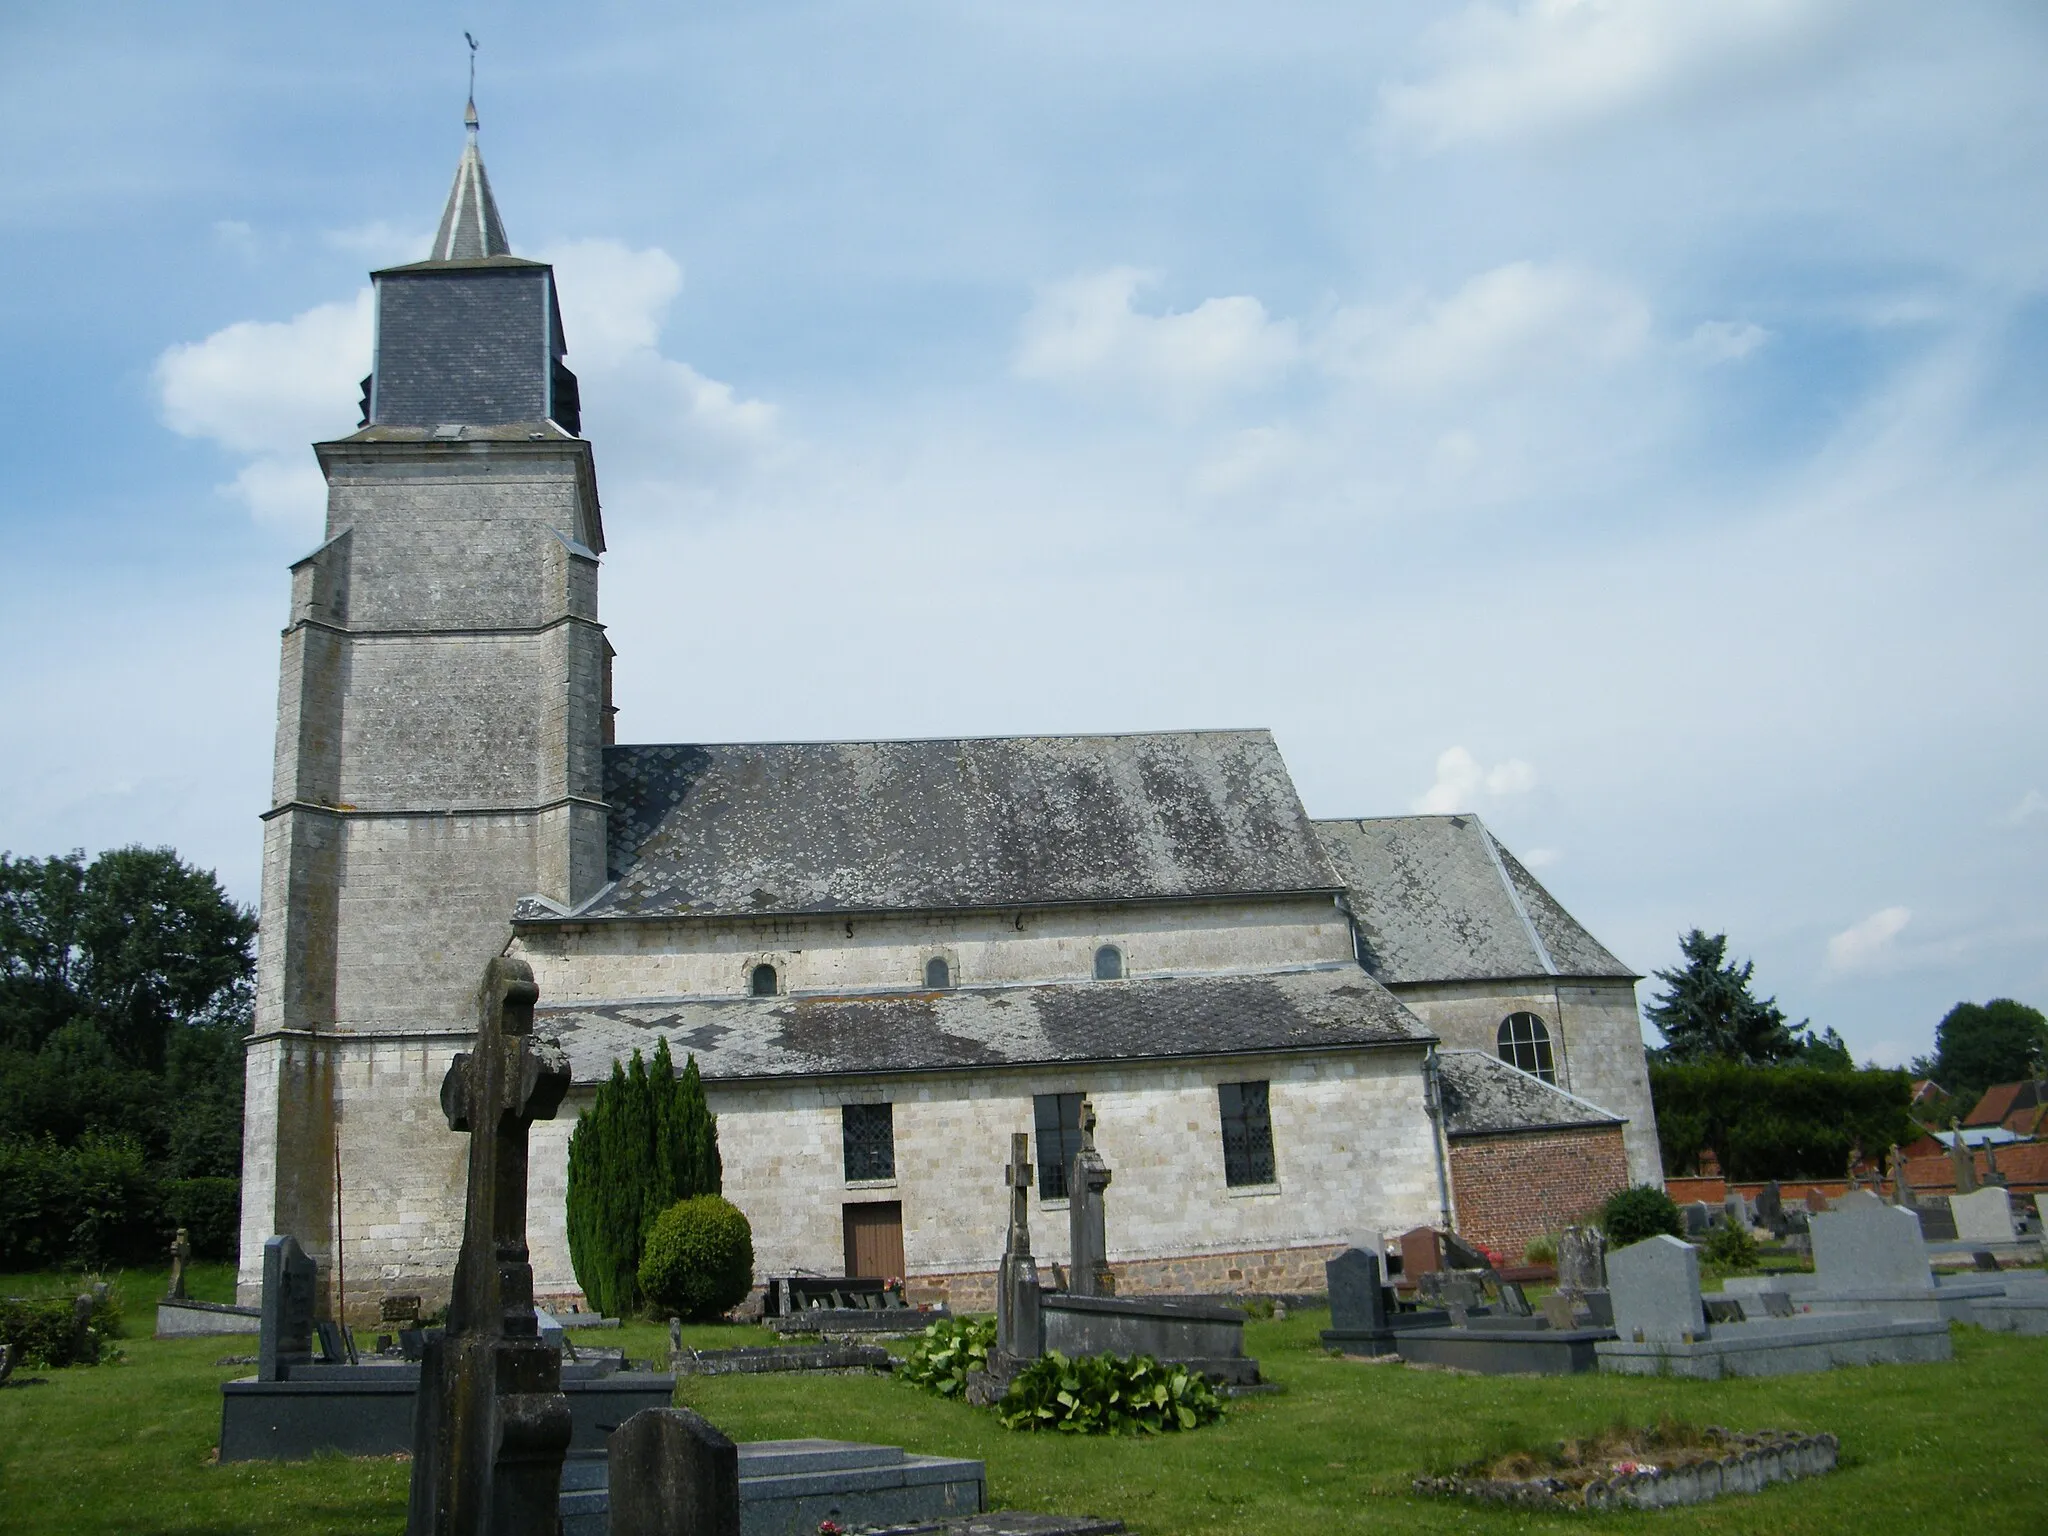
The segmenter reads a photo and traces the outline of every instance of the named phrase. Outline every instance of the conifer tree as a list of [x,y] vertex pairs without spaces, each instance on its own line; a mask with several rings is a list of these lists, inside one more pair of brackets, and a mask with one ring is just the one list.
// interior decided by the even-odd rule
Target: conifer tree
[[638,1309],[642,1300],[637,1277],[647,1233],[657,1217],[680,1199],[720,1192],[721,1172],[714,1116],[710,1115],[694,1055],[678,1076],[665,1038],[660,1040],[650,1066],[636,1049],[627,1065],[617,1063],[570,1135],[568,1158],[567,1224],[571,1261],[579,1284],[590,1303],[605,1315],[622,1316]]

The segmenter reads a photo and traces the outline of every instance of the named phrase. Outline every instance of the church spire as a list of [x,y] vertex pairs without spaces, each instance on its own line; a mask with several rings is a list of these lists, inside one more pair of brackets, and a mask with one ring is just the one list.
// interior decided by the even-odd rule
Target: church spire
[[463,115],[468,137],[428,260],[438,262],[474,260],[510,254],[508,243],[482,161],[478,143],[479,122],[472,93]]

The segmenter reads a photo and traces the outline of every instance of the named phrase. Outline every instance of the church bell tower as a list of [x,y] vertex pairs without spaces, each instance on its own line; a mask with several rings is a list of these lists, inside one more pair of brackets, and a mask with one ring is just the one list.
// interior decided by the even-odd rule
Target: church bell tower
[[314,446],[329,490],[324,543],[292,567],[290,616],[283,638],[272,807],[266,812],[255,1033],[248,1044],[240,1292],[254,1296],[265,1238],[289,1232],[319,1261],[329,1301],[362,1315],[377,1294],[409,1289],[444,1298],[462,1231],[462,1149],[437,1107],[441,1073],[475,1026],[478,979],[509,938],[513,904],[530,893],[570,907],[603,883],[607,850],[601,760],[609,719],[608,647],[597,614],[598,563],[604,546],[592,451],[584,440],[551,266],[512,256],[480,155],[473,101],[465,114],[467,140],[428,259],[375,273],[376,344],[356,434]]

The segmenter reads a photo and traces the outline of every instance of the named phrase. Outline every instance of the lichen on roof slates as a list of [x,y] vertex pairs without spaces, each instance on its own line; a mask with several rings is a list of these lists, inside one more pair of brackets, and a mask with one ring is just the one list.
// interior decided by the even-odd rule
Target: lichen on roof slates
[[624,746],[605,749],[606,793],[611,809],[611,890],[577,915],[583,918],[945,908],[1335,890],[1339,885],[1268,732],[1238,731],[846,743]]

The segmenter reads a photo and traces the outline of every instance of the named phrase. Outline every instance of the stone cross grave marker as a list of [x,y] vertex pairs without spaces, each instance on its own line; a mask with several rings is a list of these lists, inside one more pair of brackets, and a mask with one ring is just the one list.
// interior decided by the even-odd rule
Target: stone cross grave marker
[[1886,1204],[1865,1190],[1847,1194],[1831,1211],[1815,1214],[1810,1223],[1816,1272],[1823,1290],[1854,1289],[1873,1287],[1933,1288],[1932,1272],[1921,1233],[1921,1220],[1912,1210]]
[[1107,1263],[1104,1194],[1113,1176],[1094,1144],[1096,1117],[1092,1103],[1084,1096],[1080,1109],[1081,1146],[1075,1156],[1069,1179],[1072,1294],[1089,1297],[1114,1295],[1115,1279]]
[[1958,1120],[1952,1116],[1950,1154],[1954,1171],[1957,1194],[1967,1194],[1975,1191],[1978,1186],[1975,1170],[1974,1154],[1964,1140]]
[[1706,1321],[1700,1288],[1698,1251],[1690,1245],[1663,1233],[1610,1253],[1608,1264],[1615,1330],[1623,1341],[1692,1342],[1706,1337]]
[[267,1239],[264,1246],[258,1351],[258,1379],[271,1382],[286,1380],[293,1365],[308,1364],[312,1359],[317,1270],[293,1236],[281,1235]]
[[1767,1229],[1776,1237],[1783,1237],[1787,1229],[1781,1187],[1777,1180],[1772,1180],[1760,1191],[1755,1204],[1755,1213],[1757,1224]]
[[996,1374],[1007,1375],[1038,1358],[1042,1350],[1041,1291],[1029,1233],[1028,1214],[1032,1173],[1029,1134],[1020,1132],[1012,1135],[1010,1161],[1003,1169],[1009,1204],[1009,1223],[999,1277]]
[[166,1300],[180,1300],[187,1299],[186,1267],[191,1256],[191,1249],[188,1229],[181,1227],[176,1230],[174,1239],[169,1249],[172,1262],[165,1295]]
[[527,963],[502,956],[489,962],[480,991],[480,1026],[473,1050],[457,1055],[441,1084],[441,1104],[452,1130],[469,1133],[465,1226],[445,1331],[427,1343],[416,1406],[408,1536],[558,1536],[560,1472],[573,1428],[560,1383],[561,1354],[539,1337],[525,1232],[530,1123],[553,1117],[570,1083],[570,1066],[559,1046],[531,1038],[537,989]]

